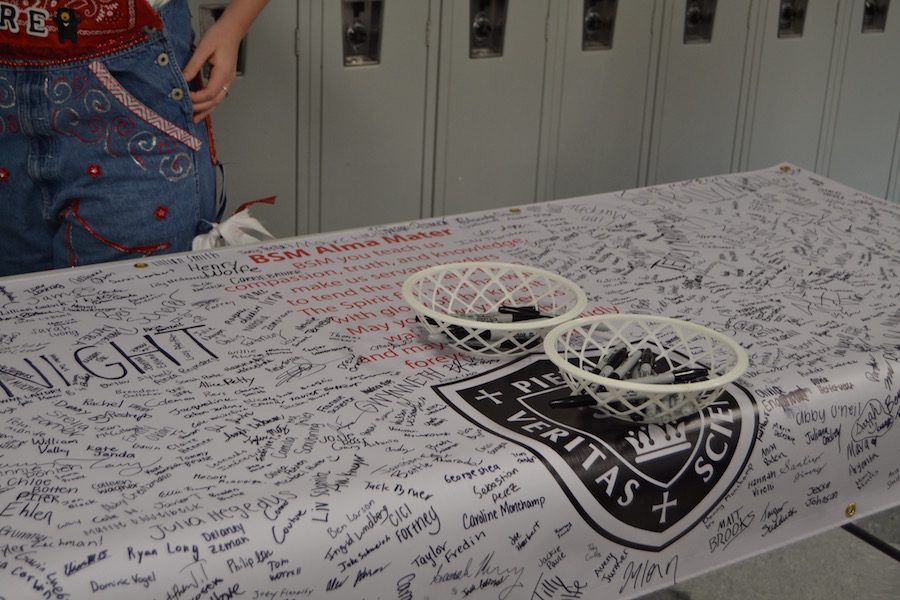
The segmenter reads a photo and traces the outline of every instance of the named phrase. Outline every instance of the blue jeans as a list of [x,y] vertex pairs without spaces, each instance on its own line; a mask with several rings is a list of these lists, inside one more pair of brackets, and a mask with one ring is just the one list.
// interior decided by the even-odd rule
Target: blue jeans
[[187,250],[196,234],[209,228],[207,223],[216,219],[216,169],[207,123],[192,123],[192,107],[182,70],[190,55],[193,36],[187,0],[173,0],[160,10],[164,29],[148,29],[146,39],[113,53],[60,64],[36,61],[25,63],[0,60],[0,276],[4,275]]

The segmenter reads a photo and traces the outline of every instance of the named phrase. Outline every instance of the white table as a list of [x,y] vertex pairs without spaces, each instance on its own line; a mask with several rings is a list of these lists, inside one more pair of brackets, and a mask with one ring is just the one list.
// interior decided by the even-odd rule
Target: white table
[[[895,371],[900,360],[900,208],[788,165],[772,169],[589,197],[217,251],[0,280],[0,599],[45,598],[486,598],[632,598],[898,504],[900,500],[900,389]],[[592,411],[548,409],[547,401],[567,395],[550,363],[540,353],[514,360],[478,360],[425,340],[399,292],[405,277],[427,265],[462,260],[495,260],[532,264],[570,277],[588,293],[588,313],[645,312],[693,320],[733,336],[750,354],[751,368],[720,402],[678,426],[653,428],[593,417]],[[652,439],[663,451],[644,453]]]

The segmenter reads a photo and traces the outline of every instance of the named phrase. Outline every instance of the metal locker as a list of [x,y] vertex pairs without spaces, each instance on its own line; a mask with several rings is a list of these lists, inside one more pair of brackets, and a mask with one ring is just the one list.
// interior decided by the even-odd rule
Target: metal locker
[[564,18],[564,50],[560,53],[558,115],[551,121],[557,124],[549,198],[563,198],[635,187],[639,184],[639,167],[646,115],[649,111],[656,43],[653,32],[658,31],[662,2],[652,0],[567,0]]
[[[238,206],[246,201],[274,195],[278,200],[271,206],[262,204],[252,207],[252,212],[276,237],[290,236],[306,230],[306,206],[298,208],[296,174],[297,91],[297,57],[295,53],[295,32],[297,25],[297,2],[270,2],[258,17],[244,41],[238,78],[231,86],[228,98],[221,103],[212,115],[217,153],[225,169],[228,203],[226,217]],[[228,3],[220,1],[189,0],[198,39],[208,25]]]
[[848,29],[846,50],[842,67],[834,120],[830,154],[826,163],[827,175],[843,183],[881,197],[888,197],[900,119],[900,79],[897,75],[897,61],[900,56],[900,1],[872,0],[854,0],[846,25]]
[[894,160],[889,185],[888,194],[888,198],[896,202],[900,202],[900,123],[898,123],[898,130],[896,136],[895,144],[893,152]]
[[[322,92],[311,120],[320,124],[311,126],[312,143],[320,145],[312,150],[318,169],[311,169],[311,178],[319,174],[318,188],[310,196],[317,199],[310,214],[313,226],[323,231],[415,219],[423,215],[423,206],[429,209],[434,118],[433,99],[436,60],[429,41],[429,19],[434,2],[419,0],[319,0],[316,4],[321,24],[321,72],[317,76],[314,65],[310,69],[314,85]],[[319,62],[314,54],[313,65]]]
[[434,214],[449,214],[533,202],[536,197],[546,39],[549,0],[445,0],[442,5],[439,95],[435,155]]
[[746,53],[752,4],[751,0],[675,0],[668,2],[663,25],[663,34],[647,183],[667,182],[732,171],[736,161],[736,131],[742,107]]
[[754,66],[751,72],[750,96],[741,165],[742,170],[764,168],[784,161],[815,170],[829,82],[829,74],[835,37],[835,21],[839,0],[767,0],[763,6]]

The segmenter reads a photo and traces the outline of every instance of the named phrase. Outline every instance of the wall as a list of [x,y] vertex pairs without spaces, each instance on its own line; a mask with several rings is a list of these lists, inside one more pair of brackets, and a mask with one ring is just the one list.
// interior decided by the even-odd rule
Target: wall
[[[271,1],[247,39],[248,69],[216,116],[220,152],[228,167],[232,204],[277,192],[277,206],[258,210],[264,222],[280,236],[407,220],[589,194],[792,162],[879,196],[900,200],[900,85],[893,63],[900,54],[900,8],[884,0],[618,0],[395,0],[352,2],[345,0]],[[363,24],[365,44],[354,52],[345,33],[356,20]],[[363,57],[371,41],[377,40],[377,58]],[[376,23],[365,20],[380,9]]]

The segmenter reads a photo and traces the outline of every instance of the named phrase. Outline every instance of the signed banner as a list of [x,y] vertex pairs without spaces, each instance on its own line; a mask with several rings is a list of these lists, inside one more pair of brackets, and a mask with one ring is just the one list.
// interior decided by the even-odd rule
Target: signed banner
[[[0,599],[116,599],[475,598],[518,599],[632,598],[831,528],[849,519],[900,504],[900,386],[895,372],[900,362],[899,207],[788,166],[527,206],[204,252],[0,280]],[[406,276],[434,264],[463,261],[513,261],[557,272],[581,285],[590,300],[585,314],[650,313],[694,321],[732,336],[751,356],[748,372],[702,412],[662,426],[599,418],[592,409],[550,407],[568,394],[560,375],[540,352],[509,360],[477,360],[425,336],[399,291]]]

